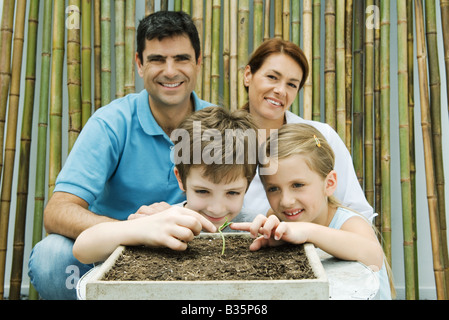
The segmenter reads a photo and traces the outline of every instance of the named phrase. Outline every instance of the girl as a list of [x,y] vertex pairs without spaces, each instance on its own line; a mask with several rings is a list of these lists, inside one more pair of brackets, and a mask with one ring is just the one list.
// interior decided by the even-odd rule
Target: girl
[[271,138],[267,140],[267,152],[271,151],[270,144],[277,143],[277,152],[269,155],[270,161],[277,161],[277,172],[272,175],[260,175],[271,207],[267,216],[261,215],[257,216],[252,223],[236,223],[231,225],[232,229],[249,231],[253,237],[262,234],[249,246],[252,251],[268,245],[276,245],[284,241],[299,244],[307,242],[312,243],[317,247],[340,259],[358,261],[370,267],[375,271],[379,271],[380,289],[380,299],[391,299],[390,288],[384,260],[384,255],[371,224],[366,218],[356,212],[342,206],[333,195],[337,187],[337,175],[334,169],[334,152],[321,133],[312,126],[305,124],[286,124],[279,129],[277,139]]
[[[242,107],[250,113],[260,129],[266,129],[268,138],[270,129],[278,129],[286,123],[306,123],[312,125],[320,131],[330,144],[335,154],[335,169],[338,174],[340,182],[335,192],[335,196],[346,206],[359,212],[371,221],[374,217],[373,209],[368,203],[357,179],[351,157],[346,146],[337,133],[329,125],[316,121],[306,120],[288,111],[304,84],[309,74],[309,66],[303,51],[294,43],[275,38],[264,41],[253,53],[244,72],[244,85],[248,92],[248,103]],[[266,197],[259,175],[255,176],[245,196],[244,208],[265,214],[270,207]]]

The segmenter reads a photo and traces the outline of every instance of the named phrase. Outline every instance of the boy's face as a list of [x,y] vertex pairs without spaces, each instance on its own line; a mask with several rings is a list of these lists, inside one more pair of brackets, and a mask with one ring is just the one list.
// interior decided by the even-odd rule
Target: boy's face
[[143,61],[141,61],[136,53],[136,60],[139,75],[143,78],[145,89],[149,92],[150,105],[165,106],[177,106],[189,102],[191,93],[195,88],[197,76],[201,66],[200,61],[196,61],[194,49],[188,36],[181,35],[165,38],[158,40],[157,38],[150,40],[146,40],[146,44],[145,49],[142,54]]
[[178,178],[179,185],[182,190],[186,192],[187,203],[186,207],[190,209],[198,212],[208,219],[218,228],[226,221],[230,222],[240,213],[248,183],[246,178],[242,176],[235,180],[228,183],[222,182],[217,184],[212,182],[207,178],[203,176],[203,169],[200,167],[194,167],[190,169],[187,179],[185,187],[180,180],[176,168],[175,173]]

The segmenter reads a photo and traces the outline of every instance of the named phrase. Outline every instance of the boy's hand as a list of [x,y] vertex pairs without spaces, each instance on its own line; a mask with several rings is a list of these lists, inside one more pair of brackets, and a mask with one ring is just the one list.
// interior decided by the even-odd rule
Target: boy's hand
[[175,206],[171,206],[170,208],[156,214],[148,215],[143,219],[133,222],[133,233],[138,236],[137,243],[149,246],[163,246],[168,247],[174,250],[184,250],[188,247],[186,243],[190,241],[203,230],[210,232],[216,232],[217,228],[207,219],[195,211],[186,208]]
[[137,212],[128,216],[128,220],[130,220],[144,217],[148,215],[150,215],[163,211],[171,207],[171,205],[165,202],[159,202],[149,205],[141,206],[137,211]]

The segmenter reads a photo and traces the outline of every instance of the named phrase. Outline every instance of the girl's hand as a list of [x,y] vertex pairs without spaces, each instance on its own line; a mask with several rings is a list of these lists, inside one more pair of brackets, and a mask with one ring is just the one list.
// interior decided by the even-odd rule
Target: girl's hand
[[307,223],[295,222],[281,222],[274,214],[267,217],[259,214],[252,223],[233,223],[230,227],[231,229],[251,232],[251,237],[256,238],[250,247],[250,250],[255,251],[266,246],[274,246],[279,245],[285,242],[289,242],[297,244],[303,243],[307,241]]

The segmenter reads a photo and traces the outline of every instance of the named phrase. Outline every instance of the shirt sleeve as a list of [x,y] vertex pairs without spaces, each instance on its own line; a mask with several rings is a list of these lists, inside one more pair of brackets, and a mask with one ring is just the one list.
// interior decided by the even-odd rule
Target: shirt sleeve
[[54,191],[61,191],[73,194],[83,199],[90,204],[91,204],[104,189],[105,183],[113,173],[119,161],[120,153],[120,143],[117,134],[100,118],[96,117],[92,117],[83,128],[66,161],[57,179]]

